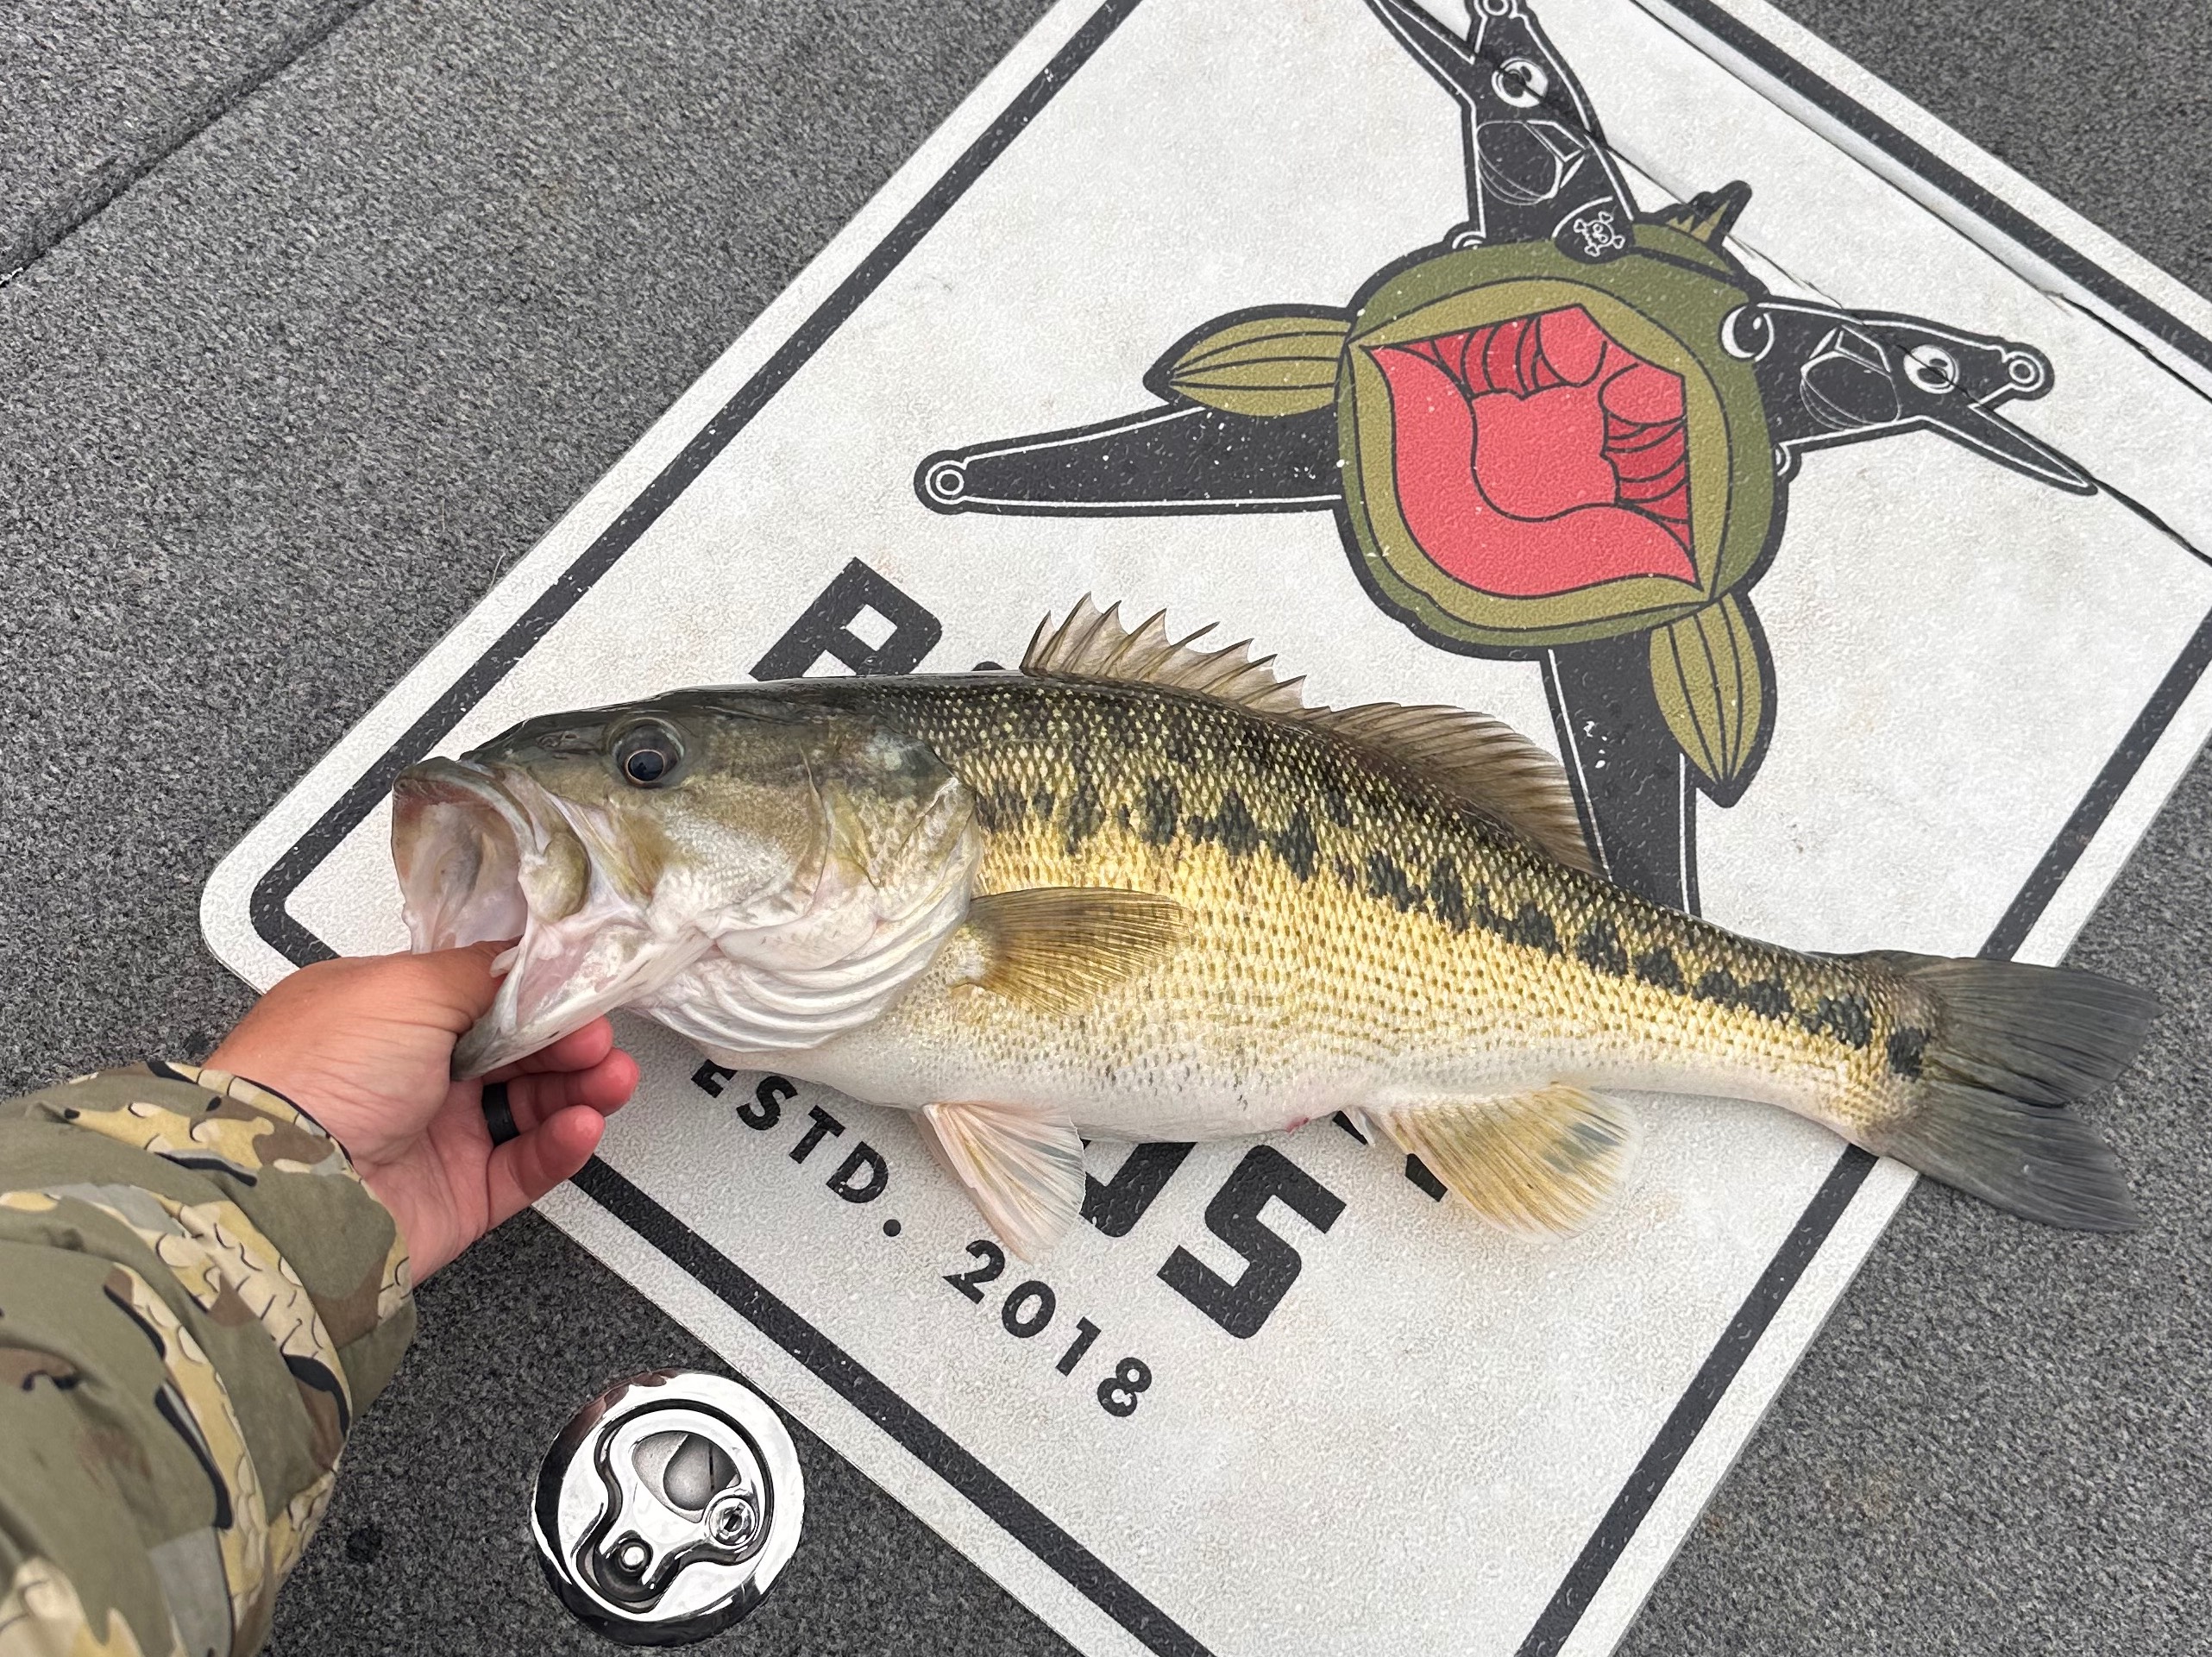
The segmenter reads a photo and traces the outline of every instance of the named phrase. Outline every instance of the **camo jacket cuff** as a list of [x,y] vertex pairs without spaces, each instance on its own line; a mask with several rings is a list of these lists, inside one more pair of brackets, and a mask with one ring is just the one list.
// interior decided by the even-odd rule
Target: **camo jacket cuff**
[[351,1422],[388,1381],[415,1327],[405,1249],[392,1216],[362,1184],[338,1143],[282,1095],[222,1071],[154,1064],[108,1071],[0,1104],[0,1657],[57,1653],[245,1654],[261,1645],[274,1593],[321,1519]]

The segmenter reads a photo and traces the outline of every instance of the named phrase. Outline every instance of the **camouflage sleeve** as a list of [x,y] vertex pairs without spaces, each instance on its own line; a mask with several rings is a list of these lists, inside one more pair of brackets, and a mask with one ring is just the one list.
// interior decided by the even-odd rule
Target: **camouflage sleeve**
[[159,1064],[110,1071],[0,1104],[0,1656],[215,1657],[256,1649],[267,1629],[273,1597],[321,1518],[350,1421],[386,1383],[414,1330],[406,1255],[391,1216],[361,1183],[337,1143],[281,1096],[223,1072]]

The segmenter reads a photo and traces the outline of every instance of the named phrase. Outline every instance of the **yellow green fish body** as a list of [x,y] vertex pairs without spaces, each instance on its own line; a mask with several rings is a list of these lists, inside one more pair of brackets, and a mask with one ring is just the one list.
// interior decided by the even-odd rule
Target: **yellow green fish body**
[[[1071,1218],[1081,1196],[1080,1136],[1188,1139],[1272,1133],[1342,1109],[1421,1156],[1489,1220],[1520,1229],[1572,1226],[1622,1177],[1634,1145],[1634,1124],[1607,1088],[1720,1095],[1777,1104],[2036,1217],[2080,1226],[2127,1223],[2126,1197],[2107,1152],[2060,1104],[2113,1075],[2139,1040],[2147,1008],[2132,991],[2082,974],[1899,955],[1814,956],[1748,940],[1634,895],[1590,872],[1556,763],[1492,721],[1446,709],[1311,710],[1240,650],[1201,655],[1153,623],[1133,634],[1088,608],[1038,641],[1022,674],[827,681],[684,694],[628,708],[531,722],[463,763],[433,762],[400,790],[399,855],[418,944],[456,942],[517,918],[481,852],[456,876],[455,819],[483,826],[476,791],[497,794],[518,844],[550,828],[544,863],[592,870],[578,914],[666,912],[629,930],[643,972],[583,975],[729,1062],[808,1077],[864,1100],[921,1110],[926,1133],[1010,1243],[1034,1252]],[[672,843],[707,846],[720,820],[746,850],[709,857],[771,883],[773,901],[700,876]],[[655,749],[643,785],[620,769],[642,742]],[[717,775],[754,779],[710,805]]]
[[1869,983],[1865,972],[1745,941],[1575,870],[1323,728],[1276,721],[1206,699],[1137,687],[1006,678],[831,685],[814,692],[826,705],[854,704],[927,742],[975,792],[984,838],[977,895],[1042,888],[1122,888],[1168,897],[1188,916],[1186,935],[1131,974],[1065,1010],[978,989],[958,939],[883,1018],[828,1045],[804,1069],[867,1099],[1037,1098],[1066,1108],[1083,1127],[1128,1138],[1205,1139],[1276,1131],[1339,1109],[1387,1108],[1400,1100],[1519,1092],[1559,1082],[1712,1091],[1795,1104],[1814,1089],[1874,1122],[1888,1106],[1890,1039],[1912,1040],[1903,986]]

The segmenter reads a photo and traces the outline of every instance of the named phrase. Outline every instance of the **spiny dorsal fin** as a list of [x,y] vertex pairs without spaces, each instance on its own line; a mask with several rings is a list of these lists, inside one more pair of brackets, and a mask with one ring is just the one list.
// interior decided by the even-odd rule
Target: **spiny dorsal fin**
[[1120,620],[1118,603],[1102,613],[1086,593],[1056,630],[1049,616],[1041,622],[1022,660],[1021,671],[1033,676],[1102,679],[1151,684],[1206,695],[1268,714],[1292,714],[1304,708],[1298,689],[1303,680],[1280,681],[1270,669],[1273,656],[1252,660],[1250,640],[1208,652],[1195,649],[1196,641],[1214,630],[1210,625],[1178,641],[1170,637],[1162,610],[1132,631]]
[[1129,976],[1147,962],[1172,948],[1188,933],[1190,915],[1181,904],[1156,894],[1110,888],[1037,888],[973,898],[966,919],[982,950],[975,982],[980,988],[1047,1013],[1080,1012],[1093,995]]
[[1363,1113],[1403,1151],[1420,1159],[1486,1221],[1505,1230],[1540,1234],[1578,1230],[1618,1187],[1638,1145],[1636,1119],[1622,1105],[1571,1086],[1556,1084],[1526,1095],[1428,1103]]
[[1375,703],[1343,710],[1307,706],[1298,693],[1303,679],[1280,681],[1271,670],[1273,656],[1252,659],[1249,640],[1208,653],[1194,648],[1210,626],[1177,641],[1169,636],[1163,610],[1131,631],[1119,620],[1119,604],[1102,612],[1086,594],[1056,629],[1049,616],[1039,626],[1021,666],[1031,676],[1088,678],[1156,685],[1226,700],[1266,716],[1315,725],[1384,758],[1526,839],[1552,858],[1584,872],[1595,872],[1565,773],[1555,758],[1499,719],[1455,708]]
[[1717,244],[1726,235],[1750,199],[1752,191],[1748,183],[1738,180],[1675,205],[1662,216],[1662,222],[1673,229],[1681,230],[1709,246]]

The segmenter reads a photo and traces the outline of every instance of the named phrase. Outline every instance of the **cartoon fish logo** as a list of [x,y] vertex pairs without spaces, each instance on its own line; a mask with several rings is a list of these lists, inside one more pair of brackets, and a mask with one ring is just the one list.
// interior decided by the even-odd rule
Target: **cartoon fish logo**
[[1755,775],[1773,724],[1775,668],[1749,592],[1782,540],[1788,482],[1807,450],[1927,429],[2063,491],[2094,494],[2098,486],[2071,461],[1996,411],[2051,390],[2052,365],[2034,347],[1907,316],[1844,309],[1773,294],[1729,248],[1725,237],[1751,196],[1741,181],[1648,216],[1640,212],[1582,90],[1524,0],[1477,0],[1464,41],[1408,0],[1367,0],[1372,9],[1462,106],[1471,217],[1439,246],[1417,251],[1373,276],[1347,306],[1264,306],[1209,322],[1166,351],[1145,378],[1157,405],[1101,424],[944,450],[921,463],[914,486],[939,512],[1100,514],[1333,510],[1354,569],[1374,600],[1431,643],[1469,654],[1539,658],[1593,846],[1612,876],[1687,907],[1695,907],[1693,790],[1732,805]]

